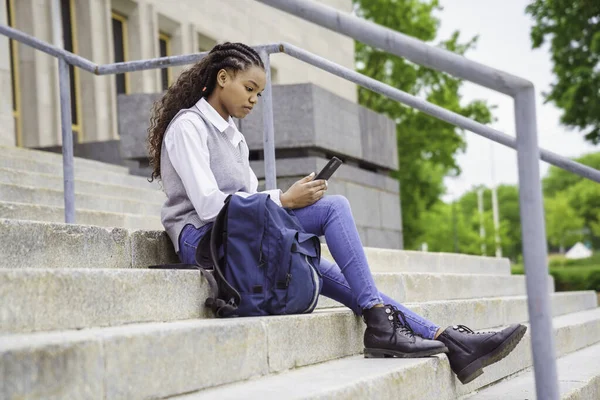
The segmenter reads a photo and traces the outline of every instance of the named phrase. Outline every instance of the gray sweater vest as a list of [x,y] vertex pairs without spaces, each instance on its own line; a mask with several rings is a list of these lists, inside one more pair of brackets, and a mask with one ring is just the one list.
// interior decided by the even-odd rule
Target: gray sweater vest
[[[210,156],[210,167],[215,177],[219,190],[228,195],[240,191],[249,192],[250,188],[249,158],[249,151],[245,141],[240,142],[238,148],[234,147],[225,133],[218,130],[194,105],[188,109],[181,110],[172,120],[167,128],[166,132],[177,118],[184,113],[191,112],[199,116],[208,131],[207,144]],[[173,166],[163,140],[161,155],[161,178],[167,198],[161,210],[161,217],[162,223],[175,248],[176,253],[179,253],[179,237],[182,230],[187,224],[191,224],[198,228],[212,221],[205,221],[200,218],[188,196],[181,180]]]

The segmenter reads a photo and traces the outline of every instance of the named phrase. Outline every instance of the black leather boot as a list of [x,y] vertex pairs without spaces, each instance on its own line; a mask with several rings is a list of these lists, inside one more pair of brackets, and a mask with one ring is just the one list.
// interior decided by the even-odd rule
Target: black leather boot
[[390,357],[413,358],[430,356],[435,354],[447,352],[448,350],[444,344],[435,340],[427,340],[416,334],[410,327],[403,313],[395,307],[391,305],[386,305],[383,307],[376,307],[369,309],[363,311],[363,318],[367,325],[367,328],[364,335],[364,354],[365,358],[379,358]]
[[524,325],[518,324],[514,324],[498,332],[475,332],[463,325],[458,325],[447,327],[437,339],[445,344],[449,350],[448,357],[452,370],[457,376],[461,383],[466,384],[483,374],[483,368],[501,360],[509,354],[517,345],[524,335],[527,329]]

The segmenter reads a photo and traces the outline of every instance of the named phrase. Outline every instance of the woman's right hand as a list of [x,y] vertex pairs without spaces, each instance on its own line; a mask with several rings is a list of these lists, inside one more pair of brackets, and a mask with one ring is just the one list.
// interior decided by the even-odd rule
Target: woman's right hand
[[311,205],[323,197],[327,189],[327,184],[325,180],[319,180],[313,181],[315,174],[314,172],[309,175],[295,182],[285,193],[279,197],[283,207],[295,209],[305,207]]

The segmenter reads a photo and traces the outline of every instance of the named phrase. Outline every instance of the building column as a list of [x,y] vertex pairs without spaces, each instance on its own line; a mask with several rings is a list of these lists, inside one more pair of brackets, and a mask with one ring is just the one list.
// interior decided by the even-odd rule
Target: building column
[[[91,142],[111,140],[118,137],[117,129],[115,92],[115,75],[103,76],[97,76],[79,69],[79,76],[82,110],[81,121],[84,142]],[[110,2],[103,0],[76,0],[76,13],[77,27],[82,27],[77,31],[78,37],[78,53],[83,57],[97,64],[104,64],[112,62],[113,44],[111,40],[112,34],[111,9]]]
[[[0,145],[9,146],[16,146],[16,133],[13,115],[11,72],[11,63],[9,43],[9,39],[4,36],[0,36],[0,93],[3,93],[0,97]],[[8,25],[8,16],[5,0],[0,3],[0,24]]]
[[[26,147],[36,147],[55,146],[61,144],[60,115],[60,108],[58,86],[58,64],[56,58],[24,45],[19,45],[18,48],[21,101],[23,115],[21,119],[23,140],[22,145]],[[51,0],[20,0],[14,2],[15,8],[14,12],[17,28],[45,42],[52,43]]]
[[[174,33],[172,39],[173,42],[172,55],[182,55],[196,53],[197,40],[195,40],[194,30],[195,32],[194,25],[186,23],[179,26]],[[191,64],[187,65],[172,67],[173,78],[173,82],[175,82],[182,71],[190,67]]]
[[[154,6],[140,1],[135,9],[129,16],[129,42],[136,45],[130,45],[129,54],[131,60],[138,60],[158,57],[158,29],[157,16],[154,10]],[[160,91],[160,70],[154,70],[139,71],[130,73],[130,93],[155,93]]]

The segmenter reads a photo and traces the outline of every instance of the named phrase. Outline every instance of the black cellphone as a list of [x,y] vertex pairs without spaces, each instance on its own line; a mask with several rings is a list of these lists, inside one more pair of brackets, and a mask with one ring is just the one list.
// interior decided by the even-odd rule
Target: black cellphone
[[314,179],[314,180],[325,179],[323,180],[328,180],[339,167],[343,162],[339,158],[335,157],[333,157],[328,163],[317,175]]

